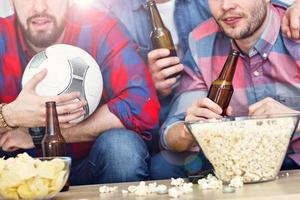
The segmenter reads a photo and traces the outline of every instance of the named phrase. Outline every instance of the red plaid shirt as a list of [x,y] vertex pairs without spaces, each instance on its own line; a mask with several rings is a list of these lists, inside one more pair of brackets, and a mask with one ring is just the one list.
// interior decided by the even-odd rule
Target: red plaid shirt
[[[110,111],[118,117],[126,128],[133,130],[140,134],[145,139],[151,140],[151,135],[150,131],[157,127],[158,123],[159,109],[159,105],[150,75],[145,65],[136,52],[135,46],[124,27],[120,25],[118,21],[110,17],[106,13],[93,10],[84,11],[74,8],[69,12],[66,28],[64,35],[63,43],[80,47],[90,53],[96,60],[100,67],[102,74],[104,83],[104,87],[101,104],[107,103]],[[10,17],[0,20],[0,102],[4,102],[8,103],[14,100],[21,90],[21,80],[24,69],[32,56],[28,52],[22,34],[20,34],[16,25],[15,15]],[[81,158],[89,153],[90,144],[85,145],[81,144],[71,144],[72,156],[76,159]]]

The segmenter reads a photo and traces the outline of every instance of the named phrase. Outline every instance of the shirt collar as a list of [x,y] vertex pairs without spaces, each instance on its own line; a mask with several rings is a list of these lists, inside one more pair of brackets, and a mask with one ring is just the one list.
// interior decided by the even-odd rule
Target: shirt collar
[[[263,59],[267,59],[277,39],[280,30],[280,26],[281,18],[280,14],[276,9],[276,8],[271,5],[270,6],[270,13],[266,27],[261,36],[256,43],[249,51],[248,57],[251,57],[259,53],[260,55]],[[239,49],[238,48],[235,43],[236,42],[232,42],[232,48],[237,49]]]

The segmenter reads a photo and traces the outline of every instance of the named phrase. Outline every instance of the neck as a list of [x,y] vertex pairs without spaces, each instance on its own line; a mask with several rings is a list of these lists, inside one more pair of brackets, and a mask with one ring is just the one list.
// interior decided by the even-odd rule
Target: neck
[[[29,41],[25,39],[26,43],[28,47],[28,50],[33,54],[39,53],[40,52],[46,49],[48,47],[38,47],[33,44]],[[63,42],[64,34],[65,30],[57,40],[56,42],[51,45],[62,43]]]
[[266,27],[268,23],[270,12],[268,7],[266,17],[264,21],[258,30],[255,32],[249,37],[243,39],[235,40],[235,42],[239,48],[244,54],[248,54],[249,50],[254,46],[261,36],[266,28]]

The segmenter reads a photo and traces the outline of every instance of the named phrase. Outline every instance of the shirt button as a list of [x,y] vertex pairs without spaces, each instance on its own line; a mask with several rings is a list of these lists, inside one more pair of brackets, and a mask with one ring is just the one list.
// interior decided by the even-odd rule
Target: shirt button
[[263,57],[265,60],[268,56],[268,54],[267,53],[263,53]]
[[253,71],[255,72],[253,73],[255,77],[257,77],[261,74],[257,71]]

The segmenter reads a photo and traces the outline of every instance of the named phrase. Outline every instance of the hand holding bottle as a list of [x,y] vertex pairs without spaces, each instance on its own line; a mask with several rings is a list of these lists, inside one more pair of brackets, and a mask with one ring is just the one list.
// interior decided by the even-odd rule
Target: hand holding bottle
[[[193,121],[211,119],[220,119],[224,116],[222,116],[223,111],[221,107],[210,99],[206,97],[204,98],[203,98],[194,102],[192,106],[187,109],[185,121]],[[232,114],[232,108],[230,105],[226,110],[226,114],[227,116],[231,116]]]
[[176,74],[180,73],[183,70],[184,66],[180,63],[180,59],[177,57],[169,57],[170,53],[171,52],[167,49],[156,49],[149,52],[148,57],[148,64],[149,68],[155,88],[159,92],[160,96],[165,97],[172,93],[172,86],[176,83],[177,79],[176,78]]

